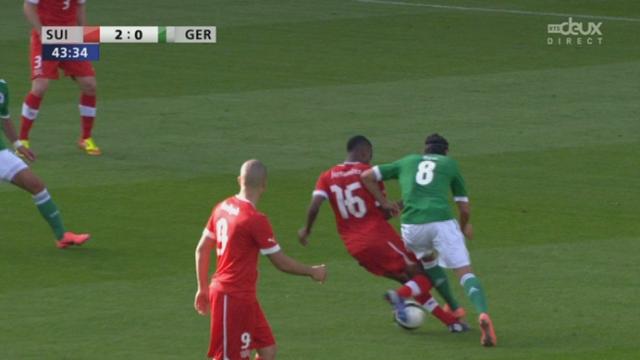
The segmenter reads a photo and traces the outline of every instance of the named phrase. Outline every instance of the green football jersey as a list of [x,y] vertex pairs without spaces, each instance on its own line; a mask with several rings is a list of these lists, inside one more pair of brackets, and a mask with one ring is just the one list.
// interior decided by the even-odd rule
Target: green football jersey
[[400,185],[404,207],[402,211],[401,221],[405,224],[422,224],[453,219],[454,214],[449,201],[450,193],[452,193],[455,201],[468,201],[464,180],[460,172],[456,161],[447,156],[435,154],[427,154],[423,155],[413,154],[391,163],[377,166],[374,169],[379,180],[397,179]]
[[[0,79],[0,119],[4,119],[9,118],[9,95],[7,83],[2,79]],[[7,149],[2,139],[2,136],[0,136],[0,150]]]

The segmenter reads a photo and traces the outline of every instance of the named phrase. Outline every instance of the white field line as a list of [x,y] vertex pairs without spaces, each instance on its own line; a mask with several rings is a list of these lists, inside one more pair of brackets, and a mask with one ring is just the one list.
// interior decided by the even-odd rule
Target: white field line
[[475,7],[457,6],[422,3],[416,3],[400,1],[374,0],[354,0],[358,2],[401,6],[420,7],[440,9],[476,12],[500,13],[521,15],[538,16],[561,17],[565,18],[570,17],[588,19],[617,21],[636,22],[640,22],[640,18],[636,18],[609,16],[605,16],[581,14],[560,13],[552,12],[543,12],[520,10],[511,9],[489,8]]

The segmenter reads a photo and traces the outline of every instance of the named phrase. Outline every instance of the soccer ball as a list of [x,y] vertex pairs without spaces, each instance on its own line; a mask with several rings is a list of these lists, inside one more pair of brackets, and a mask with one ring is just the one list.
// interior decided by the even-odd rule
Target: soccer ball
[[394,321],[401,327],[408,330],[414,330],[420,327],[424,323],[425,317],[425,312],[423,308],[417,302],[409,300],[405,302],[405,306],[406,322],[399,319],[396,312],[394,312]]

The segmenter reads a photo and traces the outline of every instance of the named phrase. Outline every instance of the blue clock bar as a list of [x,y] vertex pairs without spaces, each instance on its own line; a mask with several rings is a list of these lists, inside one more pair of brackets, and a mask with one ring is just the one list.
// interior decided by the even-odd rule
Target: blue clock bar
[[42,52],[43,60],[52,61],[98,61],[100,56],[99,44],[95,43],[90,43],[86,44],[42,44]]

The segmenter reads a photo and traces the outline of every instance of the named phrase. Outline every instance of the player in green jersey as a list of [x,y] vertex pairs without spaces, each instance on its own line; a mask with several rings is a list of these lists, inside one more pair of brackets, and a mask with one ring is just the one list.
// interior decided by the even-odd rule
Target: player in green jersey
[[[400,211],[397,203],[389,201],[377,185],[378,180],[398,179],[401,189],[403,204],[401,212],[401,227],[403,239],[408,248],[420,259],[427,272],[437,266],[438,262],[454,270],[467,295],[479,313],[479,323],[482,330],[481,344],[485,346],[496,346],[497,340],[493,326],[489,316],[487,302],[480,282],[472,271],[470,259],[465,243],[465,238],[472,239],[473,231],[470,221],[470,208],[464,181],[456,161],[447,156],[448,150],[448,141],[437,133],[427,136],[424,155],[413,154],[391,163],[377,166],[364,172],[362,176],[363,182],[383,208],[396,213]],[[459,224],[454,218],[453,211],[449,203],[450,192],[459,210]]]
[[[90,234],[76,234],[65,230],[59,210],[52,200],[44,184],[29,168],[26,163],[6,148],[0,137],[0,181],[10,182],[32,194],[35,203],[41,215],[47,222],[55,234],[57,248],[65,248],[74,245],[81,245],[90,239]],[[11,121],[8,108],[9,104],[9,93],[7,83],[0,78],[0,120],[4,134],[13,144],[16,152],[29,161],[35,161],[35,154],[27,148],[19,141],[15,130]]]

